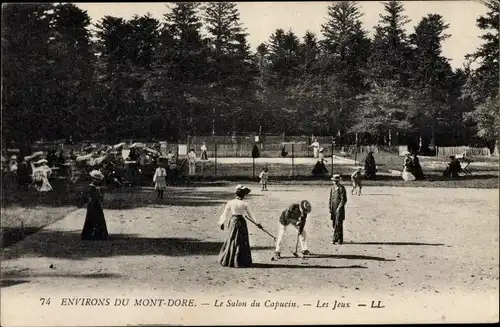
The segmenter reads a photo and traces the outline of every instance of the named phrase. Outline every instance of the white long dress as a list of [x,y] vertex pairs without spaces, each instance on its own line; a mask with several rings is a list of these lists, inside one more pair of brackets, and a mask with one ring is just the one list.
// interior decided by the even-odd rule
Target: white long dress
[[35,184],[35,188],[40,192],[48,192],[54,190],[49,182],[48,178],[52,172],[52,170],[46,165],[44,165],[40,167],[36,167],[33,172],[34,180],[41,179],[42,181],[41,185]]
[[408,171],[406,165],[403,170],[402,177],[404,181],[414,181],[416,179],[414,175],[410,172]]

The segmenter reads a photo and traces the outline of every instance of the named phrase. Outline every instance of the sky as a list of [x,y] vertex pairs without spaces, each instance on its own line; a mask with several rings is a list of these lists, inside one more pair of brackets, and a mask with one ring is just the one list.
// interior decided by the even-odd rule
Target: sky
[[[278,27],[286,31],[290,29],[301,38],[308,30],[316,34],[321,39],[321,25],[325,23],[327,15],[327,6],[333,2],[305,1],[297,1],[293,2],[237,2],[240,13],[240,20],[248,35],[248,40],[254,52],[259,43],[268,41],[270,36]],[[476,19],[487,12],[487,8],[479,1],[427,1],[404,1],[405,13],[411,21],[407,26],[408,34],[412,33],[417,23],[428,14],[440,14],[449,25],[446,33],[452,36],[443,42],[443,55],[448,58],[453,68],[462,68],[466,54],[473,53],[483,43],[479,36],[484,33],[476,26]],[[91,19],[91,23],[95,24],[105,16],[108,15],[130,19],[136,14],[140,16],[149,12],[152,16],[162,21],[165,13],[169,12],[168,3],[144,3],[124,2],[126,3],[73,3],[87,12]],[[379,21],[379,16],[383,11],[383,3],[378,1],[359,1],[358,5],[363,15],[361,19],[365,29],[371,35],[374,27]]]

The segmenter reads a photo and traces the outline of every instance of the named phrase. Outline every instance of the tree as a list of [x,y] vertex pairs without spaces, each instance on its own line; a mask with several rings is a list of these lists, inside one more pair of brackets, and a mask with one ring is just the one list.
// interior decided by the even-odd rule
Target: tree
[[42,137],[50,137],[50,127],[53,122],[54,109],[47,105],[47,89],[53,81],[53,74],[56,68],[50,54],[51,23],[53,19],[53,6],[49,4],[8,4],[3,7],[2,20],[2,76],[3,80],[2,95],[2,131],[4,142],[18,142],[24,151],[28,151],[32,143]]
[[[140,118],[144,116],[145,104],[142,88],[148,77],[141,68],[148,64],[139,49],[143,48],[140,38],[134,26],[140,18],[134,17],[133,24],[121,18],[106,16],[97,25],[97,48],[99,52],[99,58],[97,86],[99,95],[93,103],[93,109],[97,118],[96,131],[110,142],[122,137],[141,137],[146,129],[145,120]],[[147,16],[145,21],[149,21]]]
[[464,98],[470,100],[477,107],[474,111],[464,117],[467,120],[472,119],[477,125],[477,134],[482,137],[488,140],[495,140],[497,144],[500,138],[499,127],[500,114],[498,110],[499,67],[499,18],[500,6],[497,1],[486,1],[485,4],[489,10],[485,16],[480,16],[477,20],[477,26],[487,32],[480,37],[485,41],[474,54],[468,56],[479,63],[479,67],[472,73],[464,87]]
[[426,139],[431,145],[435,144],[436,136],[440,131],[450,127],[446,123],[453,114],[450,104],[450,93],[449,86],[452,82],[453,72],[447,58],[442,57],[441,42],[450,36],[444,33],[449,26],[443,20],[442,16],[435,14],[429,14],[421,20],[415,28],[415,32],[410,35],[411,44],[414,48],[413,52],[414,64],[411,81],[412,83],[412,98],[417,105],[418,109],[414,116],[414,124],[419,127],[420,135]]
[[213,109],[213,123],[212,132],[215,133],[216,125],[218,130],[224,130],[224,126],[231,126],[233,134],[235,133],[240,121],[247,118],[246,110],[248,98],[252,96],[254,69],[250,68],[253,64],[250,60],[250,53],[244,30],[240,22],[240,15],[236,3],[228,2],[218,2],[216,3],[208,3],[205,7],[205,13],[204,18],[209,36],[208,38],[211,45],[209,69],[212,77],[210,91],[217,95],[211,102]]
[[53,19],[51,23],[50,55],[57,64],[58,69],[54,71],[54,78],[51,84],[52,88],[48,88],[52,94],[48,98],[57,118],[52,125],[51,131],[59,137],[69,138],[70,136],[75,140],[84,137],[93,128],[86,117],[91,116],[89,100],[94,90],[95,57],[93,51],[88,28],[90,24],[90,18],[86,12],[71,4],[59,4],[54,6]]
[[240,15],[236,3],[230,2],[210,2],[204,7],[205,11],[204,20],[206,24],[206,28],[210,36],[210,40],[214,48],[214,54],[216,58],[221,55],[227,54],[232,52],[236,42],[235,37],[243,32],[240,21]]
[[[367,91],[368,87],[366,79],[367,62],[370,52],[370,42],[366,32],[362,27],[361,14],[355,2],[338,2],[329,6],[327,21],[322,27],[323,38],[321,42],[322,50],[322,57],[318,63],[322,67],[321,75],[325,77],[320,82],[330,86],[324,90],[336,94],[339,98],[335,106],[328,109],[335,112],[330,113],[329,117],[335,117],[341,121],[331,122],[331,126],[337,126],[336,130],[329,131],[334,135],[347,130],[349,126],[350,114],[356,110],[356,98]],[[335,83],[330,82],[333,77]]]
[[270,37],[268,44],[269,62],[269,68],[273,75],[273,82],[274,86],[279,86],[284,87],[292,85],[297,77],[299,76],[300,52],[300,40],[291,30],[286,33],[283,29],[277,29]]
[[313,32],[307,31],[306,32],[303,38],[303,42],[300,45],[300,60],[302,65],[300,74],[304,76],[311,74],[318,73],[313,69],[317,66],[315,64],[320,51],[318,41],[316,36]]
[[160,35],[160,22],[156,19],[152,18],[149,13],[144,16],[140,17],[136,15],[128,23],[131,27],[131,32],[129,46],[130,44],[130,50],[129,57],[133,64],[139,67],[149,69],[150,71],[154,57],[154,53],[158,47]]
[[409,113],[414,104],[408,99],[407,94],[404,89],[399,86],[395,80],[381,85],[377,85],[367,94],[361,97],[361,103],[355,117],[351,132],[360,133],[368,133],[375,139],[378,144],[382,136],[388,131],[390,136],[395,133],[407,132],[413,128],[410,119]]
[[404,13],[404,7],[401,1],[390,1],[384,3],[384,9],[386,14],[380,14],[381,19],[375,29],[375,33],[370,56],[368,60],[370,81],[379,84],[386,81],[397,80],[399,85],[404,86],[409,86],[408,82],[411,75],[411,50],[407,36],[405,32],[405,27],[410,21]]

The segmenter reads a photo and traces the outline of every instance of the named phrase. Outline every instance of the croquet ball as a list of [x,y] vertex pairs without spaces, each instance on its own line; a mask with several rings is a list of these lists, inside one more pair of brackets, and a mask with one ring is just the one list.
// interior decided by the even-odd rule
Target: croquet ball
[[55,267],[52,265],[52,264],[48,267],[52,269]]
[[273,257],[272,256],[271,261],[275,261],[275,258]]

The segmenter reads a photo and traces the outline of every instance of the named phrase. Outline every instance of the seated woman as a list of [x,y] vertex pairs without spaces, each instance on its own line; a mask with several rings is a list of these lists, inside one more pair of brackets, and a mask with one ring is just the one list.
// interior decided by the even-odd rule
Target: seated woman
[[422,168],[420,164],[418,156],[415,153],[413,156],[412,162],[413,160],[413,173],[415,176],[416,180],[425,180],[425,176],[423,172]]
[[446,169],[443,173],[443,177],[454,178],[459,177],[459,175],[462,171],[462,168],[459,160],[454,156],[450,156],[450,161],[447,165]]
[[325,158],[324,160],[323,150],[325,149],[321,148],[319,150],[319,157],[317,162],[314,167],[312,171],[312,174],[317,177],[320,177],[328,174],[328,170],[325,165],[324,162],[326,162]]
[[416,179],[413,173],[413,161],[409,152],[405,153],[405,158],[404,162],[403,169],[402,177],[404,181],[413,181]]

